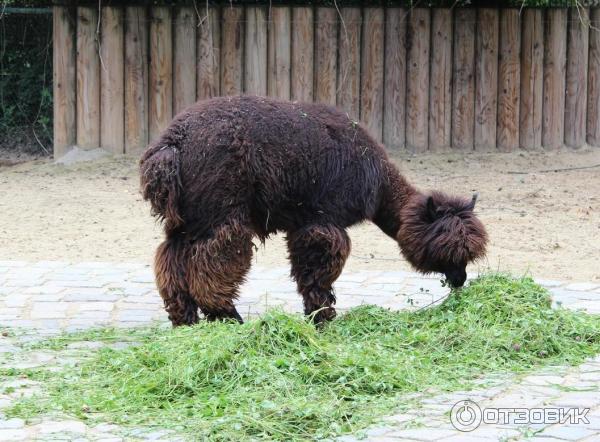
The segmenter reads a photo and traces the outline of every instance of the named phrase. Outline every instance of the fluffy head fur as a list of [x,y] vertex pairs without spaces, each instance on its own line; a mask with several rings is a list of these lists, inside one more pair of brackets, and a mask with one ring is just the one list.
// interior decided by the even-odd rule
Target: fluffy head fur
[[418,270],[424,273],[436,272],[444,273],[453,286],[462,286],[466,278],[466,264],[484,256],[487,242],[487,234],[483,225],[474,213],[475,198],[472,200],[446,195],[440,192],[434,192],[429,195],[417,193],[413,195],[402,209],[400,215],[401,221],[397,239],[407,260]]

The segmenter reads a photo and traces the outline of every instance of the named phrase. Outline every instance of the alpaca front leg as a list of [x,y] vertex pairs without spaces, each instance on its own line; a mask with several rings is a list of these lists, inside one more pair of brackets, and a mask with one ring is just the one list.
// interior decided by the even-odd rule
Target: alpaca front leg
[[185,257],[186,253],[183,239],[176,237],[171,237],[162,243],[157,250],[155,260],[155,270],[157,287],[162,298],[169,318],[173,326],[190,325],[197,323],[199,319],[198,314],[198,306],[188,293],[187,283],[185,279]]
[[297,283],[298,289],[303,298],[305,315],[313,315],[313,322],[320,323],[332,319],[337,315],[334,306],[336,300],[332,286],[341,273],[351,248],[350,240],[345,230],[333,225],[312,225],[287,234],[287,241],[289,256],[292,268],[291,274]]

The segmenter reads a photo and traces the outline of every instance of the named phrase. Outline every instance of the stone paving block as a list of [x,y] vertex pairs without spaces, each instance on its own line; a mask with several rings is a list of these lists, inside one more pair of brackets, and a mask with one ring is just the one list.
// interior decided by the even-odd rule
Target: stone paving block
[[63,298],[63,301],[70,302],[89,302],[93,301],[100,302],[114,302],[122,298],[118,295],[110,292],[101,291],[95,292],[88,292],[88,293],[77,290],[73,290],[72,292],[66,293]]
[[389,436],[393,436],[393,437],[417,440],[422,441],[436,441],[455,434],[457,431],[434,428],[422,427],[424,428],[419,428],[400,430],[395,430],[386,434]]
[[541,432],[536,435],[542,437],[552,437],[563,440],[570,441],[574,441],[589,437],[594,435],[594,431],[588,429],[581,426],[573,426],[559,425],[557,424],[545,429]]
[[66,311],[72,304],[65,302],[35,302],[34,300],[31,310],[30,315],[31,319],[56,319],[65,317]]
[[65,290],[64,286],[56,284],[52,281],[41,285],[37,285],[30,287],[25,288],[21,293],[28,294],[34,294],[38,295],[43,294],[57,294]]
[[159,308],[163,308],[161,304],[157,302],[152,304],[144,303],[137,303],[125,302],[122,300],[116,303],[117,308],[124,310],[148,310],[153,311]]
[[564,383],[564,379],[562,376],[542,375],[530,375],[522,379],[523,384],[529,385],[544,386],[562,385]]
[[6,420],[0,419],[0,429],[16,429],[23,428],[25,425],[25,421],[22,419],[16,418],[12,418]]
[[60,433],[63,434],[68,433],[72,433],[81,434],[86,432],[87,426],[83,422],[72,420],[66,421],[44,421],[36,426],[40,434]]
[[596,391],[579,391],[577,392],[567,392],[560,395],[559,397],[552,401],[552,405],[563,407],[561,406],[568,407],[587,408],[594,407],[600,405],[600,394]]
[[565,289],[569,290],[578,291],[592,291],[596,289],[600,288],[600,284],[595,283],[583,282],[581,283],[573,283],[566,286]]
[[111,318],[111,310],[104,310],[106,311],[98,310],[80,311],[74,314],[70,321],[77,319],[82,320],[105,321],[109,321]]
[[23,429],[0,429],[0,441],[6,442],[13,441],[17,441],[28,440],[29,436],[27,431]]
[[28,266],[30,263],[26,261],[18,260],[0,260],[0,268],[1,268],[7,267],[6,268],[23,267]]
[[102,311],[109,312],[113,310],[115,306],[115,303],[111,302],[87,301],[89,302],[81,302],[76,304],[76,312],[81,312]]

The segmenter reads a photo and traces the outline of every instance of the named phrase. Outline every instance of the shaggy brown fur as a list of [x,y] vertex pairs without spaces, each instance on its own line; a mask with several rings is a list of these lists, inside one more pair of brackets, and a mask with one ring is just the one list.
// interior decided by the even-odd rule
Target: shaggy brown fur
[[166,240],[158,249],[155,266],[158,287],[173,325],[190,324],[198,321],[198,307],[208,319],[232,318],[242,321],[234,306],[238,288],[251,266],[252,238],[256,235],[261,241],[278,230],[286,233],[293,276],[303,297],[306,314],[313,314],[317,322],[333,318],[335,299],[331,286],[341,272],[350,251],[350,243],[345,228],[369,219],[398,242],[405,257],[419,272],[443,272],[454,286],[461,286],[466,278],[466,264],[484,255],[487,238],[484,227],[473,213],[474,202],[436,192],[426,196],[409,184],[389,160],[384,149],[358,124],[336,109],[318,104],[293,103],[258,97],[235,97],[198,102],[177,116],[166,130],[144,153],[140,162],[142,194],[150,202],[154,214],[164,221]]

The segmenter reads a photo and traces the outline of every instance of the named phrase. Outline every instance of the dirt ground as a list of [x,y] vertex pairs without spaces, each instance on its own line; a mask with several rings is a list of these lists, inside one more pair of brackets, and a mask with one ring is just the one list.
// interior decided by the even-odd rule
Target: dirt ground
[[[481,193],[477,209],[489,232],[491,239],[487,260],[470,267],[471,272],[487,268],[507,270],[519,274],[527,272],[542,278],[582,281],[600,281],[600,167],[570,170],[553,170],[600,165],[600,148],[574,152],[522,152],[507,154],[449,154],[394,158],[402,171],[422,189],[439,189],[468,196],[475,191]],[[122,261],[151,262],[155,248],[161,240],[161,229],[149,215],[149,207],[142,201],[138,191],[137,158],[118,157],[67,166],[54,165],[48,158],[14,165],[12,161],[0,162],[0,259]],[[408,270],[410,266],[401,258],[397,244],[369,223],[350,229],[353,248],[347,267],[351,270],[367,269]],[[286,264],[286,252],[281,234],[259,247],[255,257],[256,264],[263,266],[280,266]]]

